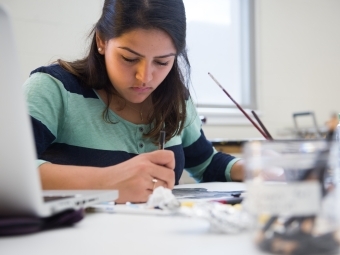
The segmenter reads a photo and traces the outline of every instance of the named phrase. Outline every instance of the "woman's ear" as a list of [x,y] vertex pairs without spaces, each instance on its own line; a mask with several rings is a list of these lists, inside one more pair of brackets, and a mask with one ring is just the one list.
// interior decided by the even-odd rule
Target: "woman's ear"
[[96,41],[98,52],[103,55],[105,54],[105,48],[106,44],[104,40],[102,40],[99,32],[97,30],[96,33]]

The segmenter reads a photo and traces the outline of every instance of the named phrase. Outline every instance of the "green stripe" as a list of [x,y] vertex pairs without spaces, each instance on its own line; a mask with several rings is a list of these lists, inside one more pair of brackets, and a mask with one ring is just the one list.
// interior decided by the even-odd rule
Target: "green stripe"
[[[59,80],[45,73],[35,73],[25,82],[26,93],[29,98],[28,102],[34,102],[29,105],[30,114],[45,125],[57,139],[54,142],[89,148],[107,150],[118,150],[138,154],[155,150],[159,148],[148,139],[143,138],[143,133],[138,130],[143,127],[144,133],[150,130],[150,125],[137,125],[123,119],[110,110],[110,118],[117,123],[115,124],[104,122],[102,114],[105,108],[105,104],[101,99],[93,98],[85,98],[81,95],[67,91]],[[201,126],[201,122],[192,101],[188,99],[187,104],[187,118],[185,124],[186,128],[180,136],[176,136],[166,143],[165,147],[180,145],[184,147],[189,146],[199,139]],[[138,147],[140,143],[143,143],[143,148]]]
[[54,136],[57,136],[58,129],[62,127],[64,118],[65,108],[67,108],[67,101],[63,100],[66,98],[66,92],[62,83],[56,79],[49,75],[45,74],[37,74],[30,75],[30,77],[24,84],[24,91],[26,95],[29,100],[27,100],[28,104],[29,111],[32,116],[43,123],[50,131]]
[[233,181],[231,177],[231,172],[230,174],[232,166],[238,161],[242,159],[239,158],[236,158],[232,160],[228,163],[225,173],[226,178],[228,182],[231,181]]
[[206,169],[206,168],[210,163],[213,157],[217,152],[214,148],[214,153],[204,162],[199,165],[195,166],[196,167],[187,168],[184,170],[188,171],[189,175],[193,178],[198,182],[201,182],[203,178],[203,175]]
[[185,124],[186,129],[183,131],[181,136],[182,138],[182,143],[183,147],[187,147],[189,146],[199,139],[201,134],[200,133],[202,123],[195,109],[195,107],[192,101],[193,100],[188,100],[187,103],[187,118]]

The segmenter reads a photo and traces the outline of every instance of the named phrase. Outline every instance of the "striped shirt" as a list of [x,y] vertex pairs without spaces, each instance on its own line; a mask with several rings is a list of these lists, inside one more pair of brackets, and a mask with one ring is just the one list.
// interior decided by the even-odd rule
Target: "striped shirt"
[[[24,85],[24,89],[33,126],[35,141],[38,157],[37,162],[38,166],[45,162],[67,165],[89,166],[104,167],[121,163],[139,154],[153,151],[159,148],[149,139],[143,137],[143,133],[150,131],[150,124],[135,124],[125,120],[109,109],[109,117],[115,123],[109,123],[103,119],[103,112],[106,106],[95,90],[82,87],[78,79],[58,65],[52,65],[39,68],[33,71]],[[206,138],[201,127],[202,123],[191,100],[189,98],[186,102],[187,112],[187,117],[184,130],[165,144],[165,149],[173,151],[175,156],[175,181],[177,185],[184,168],[197,182],[222,181],[231,181],[230,174],[231,167],[238,159],[230,155],[217,152]]]

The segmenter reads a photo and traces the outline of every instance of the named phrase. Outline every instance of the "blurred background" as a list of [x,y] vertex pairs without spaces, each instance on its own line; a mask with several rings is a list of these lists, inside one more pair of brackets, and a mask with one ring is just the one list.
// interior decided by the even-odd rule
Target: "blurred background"
[[[322,131],[328,128],[326,124],[334,113],[340,112],[340,1],[336,0],[251,0],[253,15],[249,21],[253,27],[250,45],[254,57],[252,66],[253,74],[250,81],[252,88],[252,103],[247,105],[249,110],[255,110],[274,138],[283,139],[297,136],[297,132],[293,117],[294,113],[308,112],[312,114],[297,117],[299,128],[314,128],[316,120],[317,128]],[[21,65],[18,69],[22,82],[29,76],[30,71],[42,65],[46,65],[59,58],[70,60],[80,58],[85,54],[88,42],[87,36],[102,11],[103,0],[61,0],[57,1],[47,0],[0,0],[12,15],[13,27]],[[223,112],[212,110],[199,112],[207,119],[203,127],[208,140],[244,140],[261,138],[261,135],[236,108]],[[220,46],[211,41],[209,46],[202,46],[199,51],[208,53],[215,63],[208,67],[212,73],[225,63],[217,58]],[[195,55],[194,47],[199,41],[188,38],[189,57],[191,53],[194,74],[198,64],[204,64],[199,55]],[[224,93],[211,81],[207,81],[206,94],[215,93],[219,94]],[[201,84],[194,76],[192,85],[194,92]],[[210,35],[208,31],[200,30],[198,36],[203,39]],[[233,91],[233,85],[226,84],[227,89]],[[192,18],[192,8],[187,13]],[[231,10],[231,15],[235,15],[235,8]],[[241,95],[235,94],[242,101],[242,90]],[[222,81],[223,76],[216,71]],[[190,1],[186,1],[189,8]],[[225,96],[226,101],[230,100]]]

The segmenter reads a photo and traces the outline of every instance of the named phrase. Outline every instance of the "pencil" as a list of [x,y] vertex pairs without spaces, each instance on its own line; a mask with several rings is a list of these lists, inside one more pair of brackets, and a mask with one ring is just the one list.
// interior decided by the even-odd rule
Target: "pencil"
[[159,142],[159,146],[157,147],[161,150],[164,150],[165,143],[165,139],[166,133],[165,131],[160,131]]

